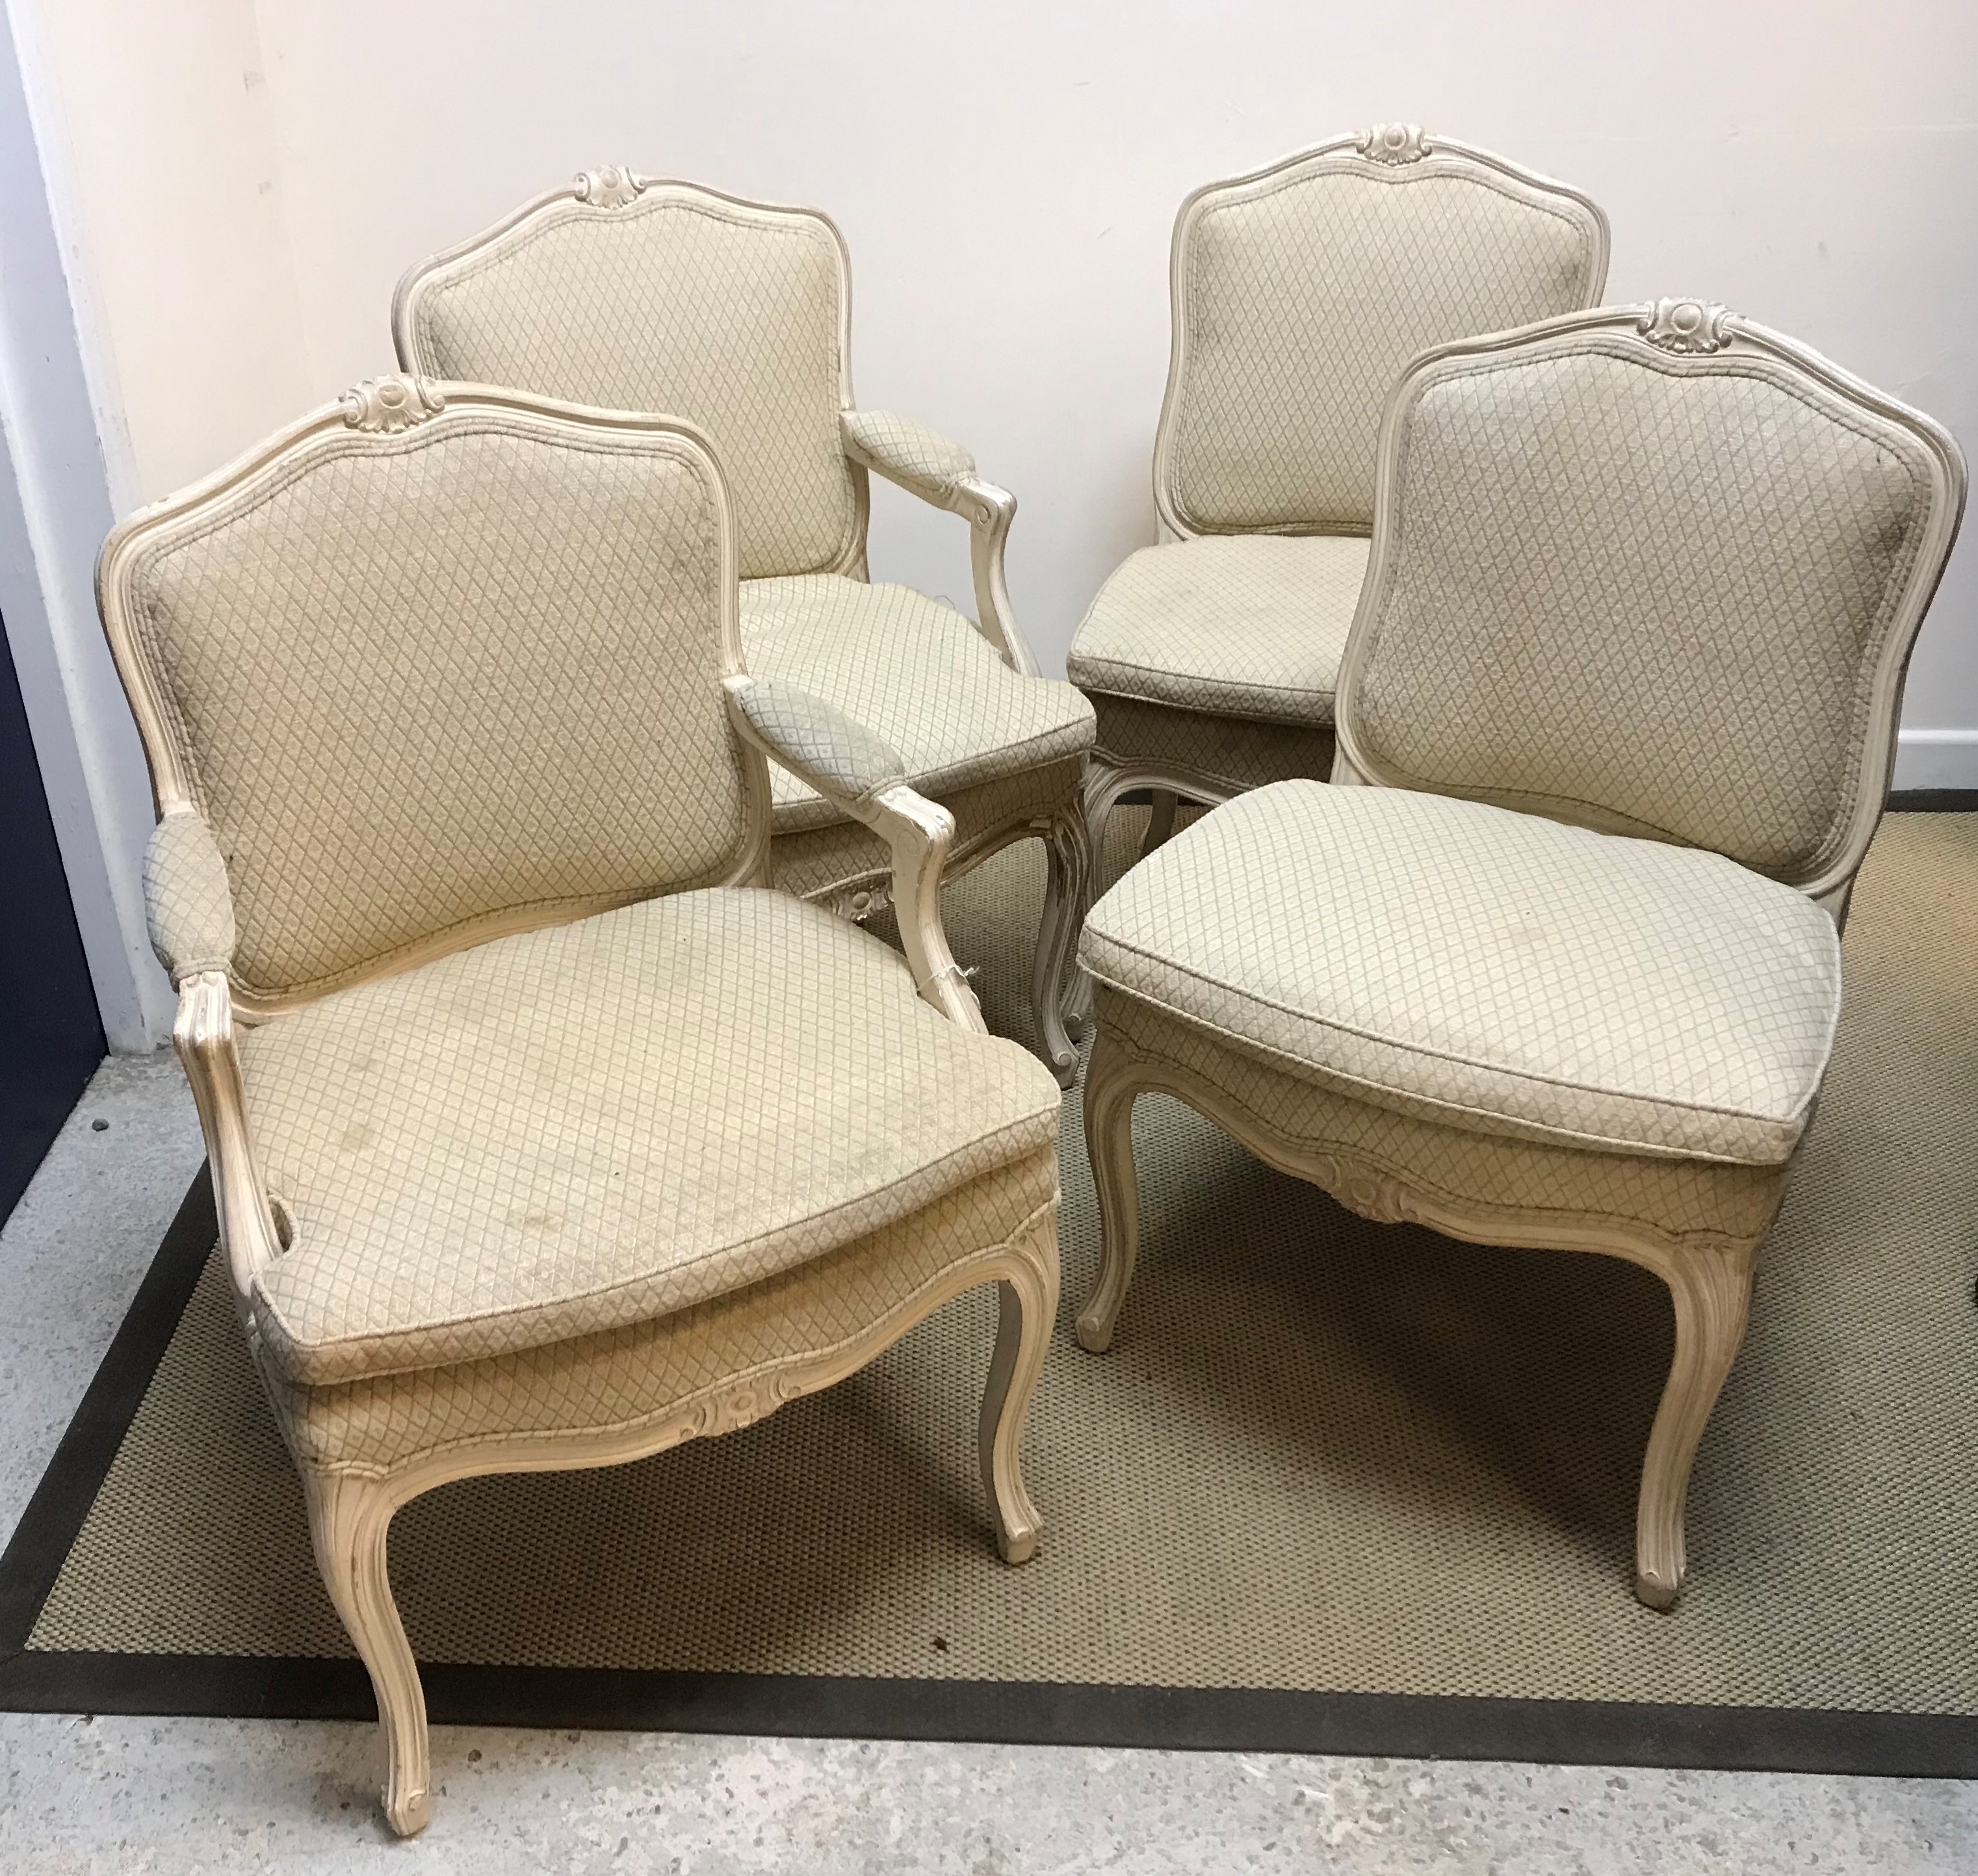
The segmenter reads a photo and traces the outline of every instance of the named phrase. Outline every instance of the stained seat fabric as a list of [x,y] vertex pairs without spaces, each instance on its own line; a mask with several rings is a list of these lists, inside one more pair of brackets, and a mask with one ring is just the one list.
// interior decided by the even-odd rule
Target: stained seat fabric
[[[1093,741],[1092,707],[1071,684],[1019,676],[961,612],[908,587],[825,574],[747,581],[741,587],[741,624],[749,669],[759,678],[785,680],[821,697],[901,753],[911,786],[931,796],[1082,754]],[[845,818],[808,786],[780,768],[772,771],[778,834],[829,824]]]
[[283,1375],[313,1385],[480,1359],[650,1319],[760,1281],[875,1232],[984,1174],[1053,1153],[1060,1092],[1050,1074],[1018,1044],[961,1029],[919,999],[905,961],[877,939],[816,908],[768,890],[730,888],[681,894],[485,945],[325,998],[246,1034],[241,1051],[247,1106],[262,1171],[291,1242],[256,1278],[250,1304],[263,1345]]
[[1272,784],[1216,809],[1128,873],[1089,915],[1080,957],[1100,981],[1300,1074],[1449,1126],[1622,1153],[1775,1165],[1787,1159],[1808,1120],[1832,1041],[1841,995],[1838,939],[1828,915],[1804,895],[1711,852],[1587,830],[1457,798],[1297,780]]
[[1310,726],[1331,724],[1338,672],[1368,561],[1368,540],[1352,536],[1208,536],[1142,549],[1129,558],[1105,583],[1077,630],[1067,660],[1070,678],[1082,689],[1199,712]]

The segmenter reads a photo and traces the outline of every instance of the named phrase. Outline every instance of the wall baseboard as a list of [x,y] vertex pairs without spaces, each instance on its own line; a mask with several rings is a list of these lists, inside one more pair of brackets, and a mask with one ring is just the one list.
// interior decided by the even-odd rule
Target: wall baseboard
[[1978,729],[1905,729],[1899,733],[1893,786],[1898,792],[1978,789]]

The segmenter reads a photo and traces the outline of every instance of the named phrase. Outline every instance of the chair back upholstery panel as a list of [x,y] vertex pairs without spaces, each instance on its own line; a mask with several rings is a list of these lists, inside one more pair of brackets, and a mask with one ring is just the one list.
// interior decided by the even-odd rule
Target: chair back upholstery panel
[[1580,195],[1464,147],[1414,140],[1398,157],[1377,133],[1325,146],[1252,176],[1200,190],[1185,204],[1176,230],[1172,279],[1174,356],[1156,454],[1156,496],[1170,524],[1182,534],[1248,531],[1367,532],[1372,522],[1374,460],[1381,415],[1393,382],[1417,352],[1456,338],[1503,329],[1596,304],[1604,288],[1609,239],[1601,212]]
[[597,408],[679,415],[710,435],[719,454],[735,507],[744,578],[842,570],[863,545],[860,495],[841,445],[838,412],[848,401],[845,358],[849,271],[838,233],[822,215],[740,203],[690,186],[627,182],[620,195],[587,202],[568,190],[532,205],[511,222],[415,269],[400,286],[393,319],[402,369],[429,376],[506,385]]
[[1341,685],[1349,760],[1382,782],[1490,800],[1599,827],[1711,848],[1784,882],[1803,885],[1830,874],[1881,806],[1903,664],[1955,533],[1963,467],[1948,437],[1784,342],[1691,302],[1715,342],[1652,342],[1656,308],[1605,312],[1492,344],[1454,346],[1417,366],[1397,391],[1382,438],[1381,523]]
[[233,975],[248,1005],[280,1005],[498,930],[734,877],[748,865],[758,787],[728,725],[722,677],[737,663],[732,537],[718,471],[703,442],[682,428],[589,424],[448,388],[444,410],[399,433],[367,432],[328,412],[207,485],[127,522],[107,544],[100,575],[105,619],[147,738],[162,805],[189,799],[210,822],[226,860],[240,933]]

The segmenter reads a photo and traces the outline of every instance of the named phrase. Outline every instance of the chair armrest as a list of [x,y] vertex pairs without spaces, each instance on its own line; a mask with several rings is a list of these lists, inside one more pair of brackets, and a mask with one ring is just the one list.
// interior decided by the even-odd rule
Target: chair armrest
[[973,455],[960,445],[908,419],[887,412],[841,412],[841,436],[847,456],[934,505],[957,514],[969,521],[978,628],[1012,668],[1023,676],[1040,676],[1041,670],[1014,618],[1004,570],[1005,544],[1017,507],[1011,492],[977,476]]
[[934,505],[949,508],[962,486],[975,478],[976,464],[971,454],[962,445],[912,420],[891,412],[848,411],[841,413],[842,435],[848,455]]
[[184,806],[168,810],[154,830],[144,857],[144,879],[149,932],[153,947],[176,984],[197,974],[228,970],[237,943],[237,931],[225,862],[208,825],[196,809]]
[[[191,974],[182,979],[173,1041],[196,1101],[207,1150],[221,1240],[236,1292],[247,1298],[260,1271],[284,1249],[250,1140],[228,979],[223,971],[213,970]],[[246,1318],[251,1341],[255,1335],[251,1314]]]
[[735,726],[744,739],[795,774],[847,816],[871,828],[889,842],[893,861],[893,904],[903,945],[921,997],[964,1028],[987,1034],[978,1002],[954,958],[941,921],[939,888],[955,825],[949,811],[908,786],[901,758],[885,743],[823,699],[786,682],[739,676],[725,679]]

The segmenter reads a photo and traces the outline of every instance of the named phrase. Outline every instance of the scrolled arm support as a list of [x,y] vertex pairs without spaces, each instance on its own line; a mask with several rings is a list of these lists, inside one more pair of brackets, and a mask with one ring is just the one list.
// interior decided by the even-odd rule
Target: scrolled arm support
[[977,999],[954,959],[941,923],[939,896],[942,872],[955,830],[952,814],[909,787],[898,753],[832,706],[796,685],[736,676],[726,680],[733,721],[742,737],[808,783],[842,812],[872,829],[888,842],[892,857],[894,908],[904,948],[920,995],[961,1027],[986,1034],[987,1027]]
[[283,1249],[266,1192],[256,1167],[250,1137],[228,979],[222,971],[208,971],[187,976],[182,981],[173,1041],[195,1098],[207,1148],[221,1239],[237,1292],[246,1297],[260,1272]]
[[960,515],[970,524],[971,565],[980,630],[1013,669],[1023,676],[1040,677],[1042,671],[1015,618],[1004,571],[1005,545],[1017,505],[1013,494],[979,477],[972,455],[964,447],[908,419],[883,412],[846,412],[841,414],[842,443],[848,458],[932,505]]

